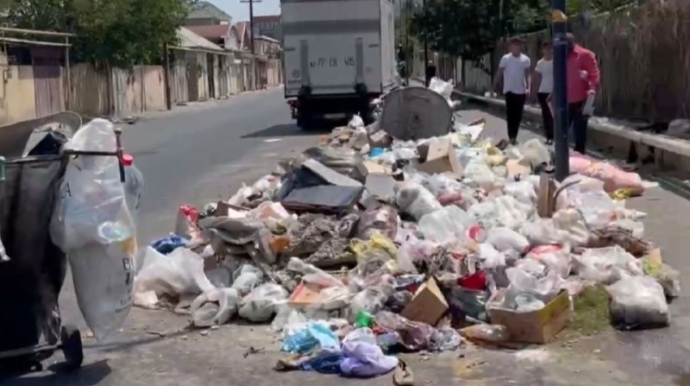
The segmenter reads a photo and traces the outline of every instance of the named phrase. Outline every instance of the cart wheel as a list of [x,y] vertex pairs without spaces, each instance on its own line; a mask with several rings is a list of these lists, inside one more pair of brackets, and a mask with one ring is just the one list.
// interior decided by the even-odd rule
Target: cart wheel
[[76,369],[82,366],[84,356],[83,353],[83,349],[80,330],[73,326],[64,326],[61,331],[61,338],[62,350],[65,357],[66,363],[69,369]]

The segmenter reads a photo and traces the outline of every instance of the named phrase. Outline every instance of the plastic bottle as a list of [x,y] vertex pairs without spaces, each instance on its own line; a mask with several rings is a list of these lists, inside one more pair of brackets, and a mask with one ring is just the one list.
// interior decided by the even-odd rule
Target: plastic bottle
[[143,175],[136,167],[132,156],[128,154],[123,154],[122,161],[125,171],[125,193],[127,206],[136,225],[137,222],[137,215],[139,207],[139,202],[143,191],[144,181]]

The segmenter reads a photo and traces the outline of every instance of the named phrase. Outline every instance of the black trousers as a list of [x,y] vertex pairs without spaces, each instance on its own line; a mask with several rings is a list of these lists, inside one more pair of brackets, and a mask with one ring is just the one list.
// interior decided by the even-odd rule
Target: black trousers
[[569,119],[569,125],[572,129],[574,140],[574,150],[579,153],[585,154],[586,148],[588,126],[589,116],[584,115],[583,112],[585,101],[574,103],[569,103],[569,109],[568,113]]
[[505,94],[506,110],[506,116],[508,132],[508,136],[511,141],[517,139],[518,134],[523,115],[524,108],[526,101],[526,94],[518,94],[510,92]]
[[550,106],[548,101],[549,93],[537,93],[538,99],[541,109],[542,116],[545,135],[547,140],[554,140],[554,120]]

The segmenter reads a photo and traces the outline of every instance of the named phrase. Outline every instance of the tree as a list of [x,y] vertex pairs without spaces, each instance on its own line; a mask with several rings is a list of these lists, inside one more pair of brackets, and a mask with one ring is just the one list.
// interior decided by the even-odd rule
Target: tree
[[6,11],[5,22],[16,27],[25,28],[63,31],[68,30],[77,34],[77,38],[73,40],[73,56],[80,60],[126,67],[141,63],[155,63],[162,56],[163,43],[175,44],[177,40],[177,31],[184,21],[195,0],[3,0]]

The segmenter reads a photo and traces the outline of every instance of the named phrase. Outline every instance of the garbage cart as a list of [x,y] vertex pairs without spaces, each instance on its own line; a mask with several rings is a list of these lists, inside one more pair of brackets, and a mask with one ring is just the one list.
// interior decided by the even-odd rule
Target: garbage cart
[[[0,316],[0,376],[42,369],[40,362],[51,356],[55,350],[62,349],[68,366],[74,368],[80,367],[83,359],[81,336],[76,327],[62,326],[58,303],[58,298],[66,275],[67,261],[65,254],[52,242],[49,232],[49,226],[57,200],[58,189],[70,155],[63,147],[70,137],[81,126],[82,120],[77,114],[66,112],[42,118],[0,127],[0,220],[0,236],[5,252],[4,258],[0,259]],[[122,155],[118,133],[118,152],[91,155],[112,156]]]

